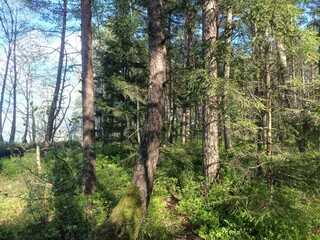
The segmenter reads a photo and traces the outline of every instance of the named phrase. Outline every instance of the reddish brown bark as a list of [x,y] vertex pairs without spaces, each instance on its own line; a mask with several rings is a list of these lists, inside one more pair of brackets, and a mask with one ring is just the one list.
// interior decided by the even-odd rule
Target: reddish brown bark
[[82,171],[82,184],[83,190],[85,194],[91,194],[95,191],[96,185],[96,176],[95,171],[96,159],[94,150],[95,140],[95,130],[94,107],[94,90],[93,67],[93,50],[92,43],[91,6],[91,0],[81,0],[81,29],[82,37],[81,35],[82,45],[82,88],[83,110],[83,155],[84,159]]
[[[206,93],[206,100],[204,104],[203,111],[203,130],[204,134],[203,139],[203,154],[204,160],[203,165],[204,169],[204,173],[208,181],[211,182],[217,181],[219,177],[221,165],[219,159],[218,132],[218,99],[216,91],[213,89],[209,89]],[[218,29],[217,17],[218,15],[218,0],[205,0],[203,4],[204,24],[204,34],[205,52],[204,50],[205,65],[208,75],[212,77],[213,81],[218,77],[218,73],[217,60],[215,56],[214,49],[215,43],[217,39]]]
[[149,31],[149,64],[150,68],[149,77],[148,100],[146,118],[144,124],[137,162],[134,173],[133,180],[133,184],[139,188],[142,204],[142,213],[144,219],[153,188],[154,176],[159,155],[160,140],[163,122],[164,98],[164,89],[163,84],[166,78],[166,56],[165,37],[163,25],[163,0],[149,0],[148,3]]

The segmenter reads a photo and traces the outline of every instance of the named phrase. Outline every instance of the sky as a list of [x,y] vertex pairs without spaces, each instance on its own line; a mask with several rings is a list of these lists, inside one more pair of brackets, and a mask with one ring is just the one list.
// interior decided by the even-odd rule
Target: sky
[[[24,131],[24,114],[26,106],[26,101],[23,95],[26,79],[32,79],[33,83],[32,90],[34,104],[37,108],[37,121],[39,128],[44,128],[46,117],[46,108],[50,105],[52,97],[53,89],[56,80],[60,41],[58,30],[54,35],[44,34],[38,30],[30,30],[20,36],[18,40],[18,46],[17,50],[18,60],[18,76],[19,74],[18,87],[19,91],[18,96],[17,130],[16,141],[21,141],[22,135]],[[70,96],[72,102],[66,117],[70,119],[73,117],[73,112],[77,106],[75,106],[76,99],[81,97],[79,91],[81,87],[80,81],[81,45],[80,32],[68,32],[66,39],[67,66],[78,65],[74,70],[67,73],[68,85],[65,96],[69,98],[69,93],[72,89]],[[12,4],[12,9],[18,9],[18,22],[22,22],[32,23],[45,29],[49,29],[52,25],[40,19],[36,14],[16,6],[18,1],[8,0],[8,4]],[[11,79],[9,76],[4,103],[4,110],[8,109],[7,118],[5,118],[5,112],[2,113],[3,119],[5,119],[4,132],[4,139],[8,140],[11,127],[12,111],[12,98],[10,97],[11,83]],[[0,27],[0,82],[2,87],[4,68],[6,61],[6,53],[8,49],[7,43],[4,39],[4,32],[2,27]],[[41,141],[43,136],[43,129],[39,129],[38,140]],[[75,25],[80,25],[79,21],[73,21],[68,24]],[[0,8],[4,7],[4,0],[0,0]],[[11,76],[13,70],[11,62],[10,67]],[[62,133],[67,130],[62,128]],[[61,125],[65,128],[67,126]]]

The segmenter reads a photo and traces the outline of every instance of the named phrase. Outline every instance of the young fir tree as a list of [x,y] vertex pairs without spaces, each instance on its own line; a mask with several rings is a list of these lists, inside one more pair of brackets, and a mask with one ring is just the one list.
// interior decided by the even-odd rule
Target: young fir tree
[[96,49],[96,53],[98,62],[96,70],[96,96],[97,118],[97,134],[100,140],[107,144],[117,141],[136,144],[139,140],[141,132],[140,123],[142,116],[142,112],[145,106],[145,98],[147,86],[147,64],[148,56],[146,34],[144,30],[146,24],[143,19],[143,14],[140,14],[138,9],[143,7],[137,3],[126,1],[119,1],[115,0],[111,2],[114,6],[111,16],[108,16],[108,24],[103,26],[101,33],[102,36]]

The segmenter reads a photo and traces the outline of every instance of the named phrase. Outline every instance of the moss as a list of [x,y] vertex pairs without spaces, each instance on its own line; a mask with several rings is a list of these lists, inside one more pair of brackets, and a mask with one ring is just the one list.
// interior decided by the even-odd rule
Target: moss
[[113,210],[108,220],[102,225],[98,234],[98,239],[137,239],[139,233],[140,227],[142,220],[142,205],[139,188],[133,185],[130,185],[127,190],[125,194]]

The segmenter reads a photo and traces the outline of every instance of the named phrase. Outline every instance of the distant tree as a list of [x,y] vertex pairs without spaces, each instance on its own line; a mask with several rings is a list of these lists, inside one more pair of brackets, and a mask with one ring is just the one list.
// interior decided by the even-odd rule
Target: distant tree
[[17,11],[15,11],[14,16],[13,23],[14,21],[13,34],[13,71],[12,96],[13,100],[12,113],[13,111],[12,117],[12,121],[10,137],[9,142],[12,143],[15,141],[16,130],[17,126],[16,127],[17,121],[17,86],[18,80],[17,61],[17,37],[18,33],[17,22]]
[[7,81],[9,76],[9,72],[11,57],[13,51],[14,39],[14,20],[13,11],[7,0],[1,0],[1,4],[2,8],[0,12],[0,22],[2,30],[4,35],[2,39],[6,42],[6,48],[4,49],[6,54],[6,59],[4,73],[2,79],[2,83],[0,99],[0,142],[4,142],[3,133],[4,122],[3,119],[3,112],[5,93],[7,85]]
[[[184,3],[184,68],[187,70],[191,70],[191,71],[195,69],[195,63],[194,48],[195,42],[194,44],[193,30],[192,23],[194,22],[193,18],[194,18],[192,10],[192,2],[189,0],[184,0],[183,5]],[[191,121],[191,113],[189,100],[188,98],[185,104],[183,104],[182,113],[182,143],[184,144],[190,142],[190,134],[191,129],[190,125]]]
[[45,152],[47,152],[50,144],[53,138],[54,126],[54,122],[56,118],[61,107],[59,104],[59,100],[60,94],[63,75],[63,67],[65,52],[66,33],[67,15],[68,10],[67,9],[68,0],[63,0],[62,13],[62,25],[60,43],[59,57],[57,73],[56,80],[55,89],[52,97],[52,101],[48,111],[48,118],[46,130],[45,134],[44,145]]
[[98,43],[95,48],[97,62],[96,69],[96,116],[97,136],[102,141],[107,144],[114,141],[129,142],[135,144],[140,141],[139,139],[141,134],[140,123],[142,120],[142,113],[145,107],[147,87],[147,68],[148,56],[147,45],[145,16],[139,12],[139,2],[133,1],[124,1],[112,0],[114,6],[107,20],[108,24],[102,27],[103,34],[99,33],[94,34],[95,38],[99,34]]
[[[22,70],[22,65],[18,61],[21,54],[19,47],[19,43],[24,35],[28,32],[29,29],[26,20],[22,17],[23,13],[23,9],[19,7],[15,4],[6,0],[2,0],[0,5],[2,9],[0,17],[0,26],[3,30],[3,41],[2,43],[4,47],[3,49],[6,56],[5,65],[3,69],[2,80],[1,99],[0,108],[2,113],[5,100],[5,96],[8,95],[8,101],[7,108],[4,120],[2,120],[3,114],[1,114],[0,119],[1,124],[0,131],[0,142],[4,124],[5,126],[5,119],[9,120],[11,124],[11,129],[9,137],[9,142],[12,143],[15,141],[17,125],[17,113],[18,109],[17,102],[18,96],[19,74]],[[8,116],[9,112],[13,115],[10,119]],[[8,82],[9,78],[12,81]]]

